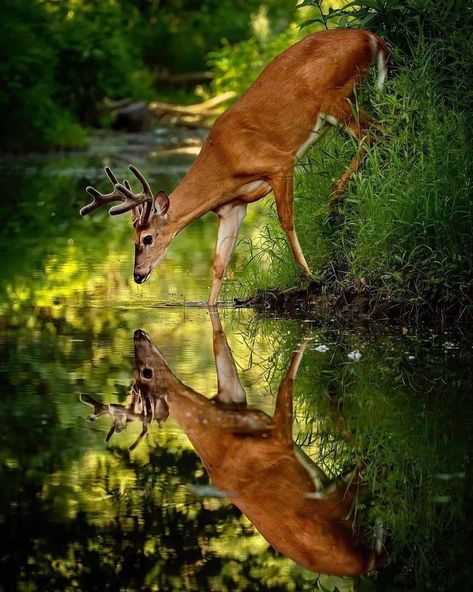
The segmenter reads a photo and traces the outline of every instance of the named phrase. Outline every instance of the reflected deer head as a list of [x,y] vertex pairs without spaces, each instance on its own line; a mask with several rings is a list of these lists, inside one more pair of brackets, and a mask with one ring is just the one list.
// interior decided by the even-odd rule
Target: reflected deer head
[[92,202],[81,209],[80,214],[84,216],[102,206],[118,201],[123,203],[111,207],[109,211],[110,215],[118,215],[130,211],[135,232],[134,242],[135,247],[134,271],[133,276],[136,283],[140,284],[146,281],[154,269],[165,255],[167,248],[173,237],[173,233],[169,229],[167,222],[167,212],[170,204],[169,199],[165,192],[160,191],[153,195],[149,183],[140,171],[131,164],[130,169],[140,182],[143,188],[140,192],[134,193],[128,181],[119,182],[110,167],[105,167],[105,172],[112,184],[113,190],[109,193],[105,194],[90,186],[85,189],[93,198]]
[[113,419],[112,425],[104,440],[108,443],[114,434],[125,431],[129,423],[134,422],[142,422],[142,430],[137,439],[133,442],[129,448],[130,452],[134,450],[149,432],[150,425],[153,419],[161,426],[166,420],[169,414],[168,408],[166,402],[161,398],[152,398],[142,394],[136,383],[132,388],[126,405],[114,403],[108,404],[104,404],[98,401],[89,395],[83,394],[79,397],[81,402],[90,406],[94,409],[93,413],[89,416],[89,420],[93,421],[104,415],[110,415]]
[[[149,424],[158,403],[184,429],[207,471],[214,486],[245,514],[268,542],[275,548],[298,563],[316,572],[343,575],[351,575],[369,572],[378,566],[383,557],[383,538],[381,528],[371,549],[355,524],[350,510],[360,488],[360,469],[330,480],[319,466],[310,459],[294,442],[292,436],[293,404],[293,386],[307,342],[302,342],[294,353],[278,391],[275,410],[272,417],[260,410],[247,408],[245,392],[240,382],[233,357],[222,329],[217,312],[210,314],[213,330],[213,344],[218,380],[218,394],[211,399],[187,386],[174,375],[162,354],[145,331],[139,330],[134,333],[135,359],[135,382],[132,393],[137,393],[148,402],[131,413],[138,400],[132,397],[127,408],[129,415]],[[94,409],[95,417],[106,411],[117,418],[117,409],[98,404]]]

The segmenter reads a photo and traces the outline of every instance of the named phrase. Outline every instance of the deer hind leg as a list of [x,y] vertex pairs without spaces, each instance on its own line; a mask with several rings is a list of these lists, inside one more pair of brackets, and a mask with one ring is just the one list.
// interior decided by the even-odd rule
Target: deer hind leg
[[218,296],[226,269],[236,242],[241,224],[246,214],[247,204],[241,203],[229,203],[219,208],[216,212],[218,216],[218,231],[213,264],[213,279],[211,291],[208,301],[208,306],[215,306],[217,303]]
[[339,112],[338,117],[328,116],[327,120],[336,125],[340,125],[359,142],[358,150],[352,159],[348,167],[343,173],[336,183],[334,188],[330,196],[330,207],[334,207],[338,205],[343,194],[352,176],[358,169],[366,156],[370,145],[374,139],[374,134],[370,133],[370,127],[372,126],[373,120],[369,115],[360,110],[355,113],[352,112],[350,103],[348,103],[344,113],[341,117]]
[[210,316],[213,332],[213,347],[217,374],[218,388],[218,392],[215,398],[221,403],[228,404],[246,405],[246,394],[240,381],[233,356],[230,349],[224,332],[221,323],[218,310],[210,310]]
[[282,227],[286,233],[296,262],[304,271],[310,277],[312,277],[312,272],[309,267],[302,251],[294,226],[293,201],[293,171],[292,169],[279,176],[272,177],[270,181],[275,199],[278,217]]

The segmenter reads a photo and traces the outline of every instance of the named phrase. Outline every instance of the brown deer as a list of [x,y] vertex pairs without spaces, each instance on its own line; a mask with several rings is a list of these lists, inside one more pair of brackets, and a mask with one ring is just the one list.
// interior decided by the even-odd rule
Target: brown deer
[[[246,408],[246,395],[239,379],[234,361],[217,314],[211,314],[214,352],[218,379],[218,394],[210,399],[183,384],[170,370],[163,356],[144,331],[138,330],[134,334],[135,356],[135,383],[130,407],[136,403],[133,398],[137,392],[149,403],[143,407],[152,410],[158,404],[183,428],[205,467],[214,486],[247,516],[261,534],[273,547],[303,566],[320,573],[350,575],[369,572],[380,564],[382,557],[382,532],[378,535],[374,550],[369,547],[348,515],[360,486],[358,469],[331,482],[324,473],[292,440],[293,386],[304,349],[305,343],[294,353],[287,373],[280,385],[273,418],[259,410]],[[95,406],[95,417],[104,407],[89,397],[85,402]],[[143,421],[139,407],[136,419]],[[132,448],[142,439],[142,433]]]
[[273,191],[280,223],[287,235],[295,260],[309,277],[311,272],[300,246],[294,226],[293,209],[293,172],[295,163],[309,146],[321,137],[328,124],[341,126],[360,142],[359,150],[335,186],[332,197],[337,199],[343,192],[351,175],[362,162],[371,134],[369,130],[371,119],[361,111],[355,112],[352,101],[356,85],[361,82],[373,60],[377,61],[379,86],[383,84],[386,74],[386,48],[382,39],[368,30],[338,29],[311,34],[283,52],[270,63],[240,99],[216,120],[196,160],[184,178],[169,197],[161,191],[153,195],[149,184],[135,166],[129,167],[142,183],[142,192],[134,193],[127,182],[120,184],[109,168],[104,169],[113,186],[111,193],[103,194],[92,187],[86,187],[94,201],[80,210],[83,216],[103,205],[116,201],[124,202],[109,209],[111,216],[131,211],[135,235],[134,281],[142,284],[162,259],[173,238],[190,223],[212,210],[218,217],[218,230],[213,267],[213,281],[208,304],[216,305],[224,275],[249,203],[255,202]]

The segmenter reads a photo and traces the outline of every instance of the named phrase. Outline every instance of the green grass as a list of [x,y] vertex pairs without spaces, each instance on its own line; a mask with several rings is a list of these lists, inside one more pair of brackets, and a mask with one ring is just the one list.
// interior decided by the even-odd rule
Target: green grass
[[[378,299],[400,304],[416,319],[436,311],[454,311],[459,316],[472,316],[472,284],[473,211],[471,202],[472,154],[471,140],[473,129],[471,114],[465,110],[461,93],[445,92],[439,71],[442,65],[442,46],[419,42],[415,61],[400,54],[392,56],[398,68],[381,95],[369,89],[363,103],[368,102],[383,131],[382,137],[372,148],[360,171],[353,176],[335,220],[329,216],[328,197],[336,179],[347,165],[356,147],[350,139],[335,131],[322,143],[313,147],[296,172],[295,211],[296,226],[303,249],[318,280],[329,290],[359,289],[362,281]],[[274,214],[261,225],[258,237],[251,242],[243,289],[249,294],[272,287],[284,289],[300,284],[300,276]]]

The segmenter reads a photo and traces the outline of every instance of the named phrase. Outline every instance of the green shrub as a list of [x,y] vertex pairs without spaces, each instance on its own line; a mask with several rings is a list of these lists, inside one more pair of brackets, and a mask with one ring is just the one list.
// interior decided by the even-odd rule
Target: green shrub
[[381,141],[372,151],[372,157],[368,158],[364,169],[348,192],[344,210],[346,218],[341,229],[344,258],[348,261],[351,279],[366,275],[381,288],[387,298],[411,303],[413,307],[435,303],[467,305],[471,299],[473,211],[471,205],[471,180],[473,171],[470,138],[473,131],[471,116],[460,109],[458,105],[442,96],[438,77],[438,55],[432,53],[432,47],[419,46],[416,65],[405,65],[389,87],[389,94],[381,98],[377,106],[385,132]]
[[3,82],[0,91],[0,130],[2,137],[2,147],[12,151],[23,149],[33,150],[41,148],[45,145],[57,145],[55,139],[62,130],[69,139],[68,145],[81,145],[84,139],[82,131],[76,125],[66,109],[60,107],[54,99],[56,56],[47,36],[47,16],[41,6],[36,3],[26,3],[7,1],[2,8],[1,34],[3,47],[0,62],[0,77]]
[[85,133],[80,124],[97,125],[100,120],[100,101],[106,96],[114,98],[126,96],[144,97],[151,96],[151,84],[143,76],[143,67],[132,37],[125,27],[126,15],[120,4],[88,2],[79,3],[32,2],[8,0],[2,6],[1,30],[4,56],[0,63],[0,75],[4,83],[0,93],[0,127],[3,143],[10,151],[41,149],[47,147],[72,147],[84,145]]

